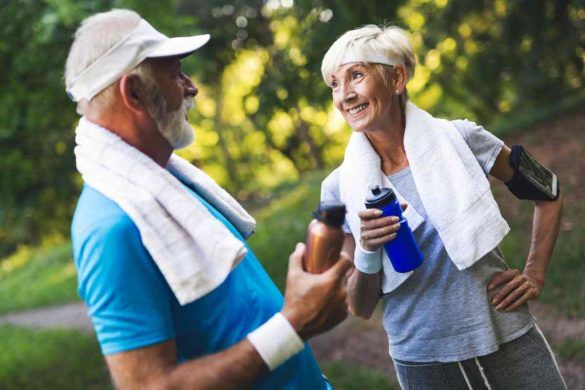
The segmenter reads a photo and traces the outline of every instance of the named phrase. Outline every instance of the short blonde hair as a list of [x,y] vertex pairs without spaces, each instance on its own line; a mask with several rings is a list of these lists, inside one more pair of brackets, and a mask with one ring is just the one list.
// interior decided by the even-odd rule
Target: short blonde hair
[[321,68],[322,76],[326,84],[330,86],[333,74],[338,67],[343,65],[342,61],[349,56],[355,58],[365,58],[374,56],[387,58],[403,64],[407,71],[407,80],[410,80],[414,75],[416,65],[416,61],[413,48],[405,31],[398,27],[392,26],[384,27],[380,27],[376,25],[367,25],[360,28],[348,31],[336,40],[327,51],[323,59]]

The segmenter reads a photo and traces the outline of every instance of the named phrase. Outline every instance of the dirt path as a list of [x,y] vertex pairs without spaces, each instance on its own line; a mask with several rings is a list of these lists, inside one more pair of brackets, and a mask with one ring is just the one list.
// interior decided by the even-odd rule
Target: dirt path
[[42,308],[12,313],[0,316],[0,324],[10,324],[42,329],[49,328],[76,329],[93,332],[93,325],[90,318],[87,313],[87,307],[82,303],[71,303],[62,305],[52,306]]

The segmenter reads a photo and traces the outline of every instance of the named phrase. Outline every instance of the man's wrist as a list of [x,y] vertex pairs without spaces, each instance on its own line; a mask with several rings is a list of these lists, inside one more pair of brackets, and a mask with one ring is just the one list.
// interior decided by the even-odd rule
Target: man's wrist
[[247,335],[248,339],[262,358],[271,371],[275,369],[291,357],[295,355],[304,348],[304,343],[294,328],[282,313],[276,313],[274,316],[254,331]]

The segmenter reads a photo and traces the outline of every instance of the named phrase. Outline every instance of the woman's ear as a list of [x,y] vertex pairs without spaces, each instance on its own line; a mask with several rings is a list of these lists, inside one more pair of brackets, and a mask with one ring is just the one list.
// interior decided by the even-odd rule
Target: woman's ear
[[397,94],[402,94],[406,88],[407,80],[407,71],[404,65],[398,64],[393,67],[392,79],[392,83],[393,91],[398,91]]
[[147,112],[146,102],[146,98],[143,84],[137,75],[129,74],[131,75],[125,75],[120,78],[118,89],[120,94],[123,105],[129,110],[135,112]]

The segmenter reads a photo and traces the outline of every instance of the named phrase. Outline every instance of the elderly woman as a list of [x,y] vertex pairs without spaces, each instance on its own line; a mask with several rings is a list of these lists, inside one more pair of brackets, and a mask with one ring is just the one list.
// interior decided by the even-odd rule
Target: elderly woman
[[[509,147],[482,127],[470,121],[437,119],[408,101],[406,83],[414,74],[416,64],[413,49],[404,31],[395,27],[381,28],[372,25],[344,33],[330,48],[323,59],[322,76],[332,91],[333,103],[353,130],[342,164],[325,179],[322,185],[322,201],[341,201],[347,206],[345,251],[353,253],[356,270],[349,279],[349,304],[351,313],[369,319],[379,299],[383,304],[383,323],[388,336],[390,355],[393,359],[401,386],[406,389],[564,389],[565,385],[551,350],[528,310],[527,301],[538,297],[544,285],[545,275],[558,231],[562,206],[555,175],[543,167],[520,146]],[[531,247],[523,270],[509,269],[498,246],[509,229],[491,193],[487,174],[505,183],[513,194],[520,198],[533,200],[535,205]],[[400,227],[397,216],[381,216],[381,210],[365,208],[364,201],[372,185],[391,188],[405,209],[404,215],[424,256],[424,262],[413,271],[402,274],[394,270],[382,245],[394,239]]]

